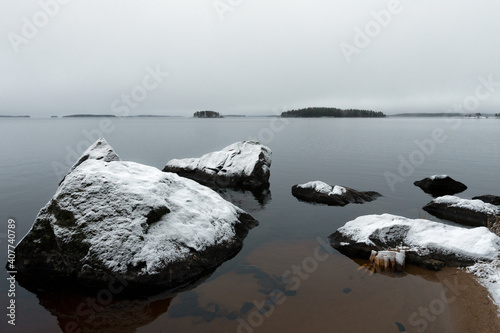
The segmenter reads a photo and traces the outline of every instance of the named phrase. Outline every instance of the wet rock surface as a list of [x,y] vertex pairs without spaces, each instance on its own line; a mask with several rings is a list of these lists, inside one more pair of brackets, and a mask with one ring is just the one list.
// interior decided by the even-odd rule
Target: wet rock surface
[[446,175],[433,175],[435,176],[428,177],[418,181],[414,181],[414,185],[419,187],[426,193],[430,194],[434,197],[437,197],[445,195],[451,195],[465,191],[468,187],[462,183],[457,181],[450,177]]
[[307,202],[326,204],[332,206],[344,206],[350,203],[355,203],[359,204],[372,201],[381,196],[381,194],[373,191],[363,192],[339,185],[332,186],[320,181],[313,181],[303,184],[297,184],[292,187],[292,195],[300,200]]
[[439,218],[444,219],[468,226],[480,227],[481,226],[487,226],[495,220],[496,216],[500,216],[500,208],[477,199],[472,200],[464,199],[454,196],[444,196],[435,199],[423,207],[423,210]]

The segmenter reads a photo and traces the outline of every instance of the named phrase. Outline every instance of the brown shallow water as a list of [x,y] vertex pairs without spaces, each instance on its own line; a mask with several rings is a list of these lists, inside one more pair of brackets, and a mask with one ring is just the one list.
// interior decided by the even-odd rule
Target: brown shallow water
[[[255,250],[245,258],[246,264],[203,284],[185,295],[177,297],[172,301],[168,312],[139,332],[350,332],[500,332],[500,322],[496,314],[496,308],[489,299],[486,291],[469,275],[452,267],[438,273],[410,266],[404,276],[392,277],[380,274],[371,275],[359,267],[364,261],[355,262],[335,252],[331,254],[317,250],[319,242],[312,240],[270,243]],[[284,274],[288,283],[280,284],[279,280]],[[183,316],[182,311],[190,312]]]

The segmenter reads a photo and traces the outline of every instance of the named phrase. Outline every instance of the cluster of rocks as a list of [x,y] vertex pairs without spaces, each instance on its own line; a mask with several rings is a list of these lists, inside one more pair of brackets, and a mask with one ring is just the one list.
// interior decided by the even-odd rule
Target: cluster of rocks
[[[139,291],[144,295],[148,291],[175,290],[207,276],[218,266],[238,253],[249,230],[258,224],[254,218],[233,203],[240,200],[239,191],[251,191],[262,196],[262,202],[268,201],[272,150],[254,141],[238,142],[201,157],[169,160],[162,171],[156,168],[132,162],[123,162],[104,139],[99,139],[85,152],[64,177],[52,199],[40,211],[30,231],[15,248],[18,279],[30,287],[47,287],[47,283],[58,286],[62,282],[98,289],[116,279],[126,284],[129,292]],[[435,198],[423,209],[435,216],[471,226],[478,226],[477,230],[462,229],[424,220],[411,220],[391,215],[368,215],[347,223],[329,237],[332,246],[348,256],[368,258],[371,252],[402,246],[406,248],[406,261],[437,270],[444,265],[456,266],[469,265],[475,260],[489,260],[492,252],[498,253],[500,240],[484,227],[500,216],[499,197],[487,195],[468,200],[452,196],[468,188],[463,184],[443,175],[433,176],[414,183]],[[336,206],[373,201],[382,195],[374,191],[361,192],[345,186],[329,185],[319,180],[292,186],[292,195],[302,201]],[[460,238],[465,247],[456,247],[450,235]],[[438,239],[438,243],[429,243],[424,239],[428,235],[432,239]],[[484,244],[475,252],[466,247]]]
[[329,236],[330,244],[339,251],[349,256],[368,259],[372,251],[401,248],[405,249],[407,263],[420,265],[437,271],[444,266],[469,266],[480,260],[489,261],[497,259],[500,252],[500,238],[486,228],[500,219],[500,197],[489,195],[479,196],[472,199],[463,199],[452,195],[466,190],[465,185],[445,175],[436,175],[415,182],[423,191],[435,197],[432,201],[423,207],[425,211],[437,217],[475,228],[471,229],[446,225],[442,223],[421,219],[411,220],[403,217],[386,214],[362,216],[347,223]]
[[119,157],[104,139],[100,139],[91,146],[74,165],[61,182],[54,196],[39,213],[31,229],[15,249],[17,278],[29,289],[46,288],[50,285],[57,287],[63,284],[76,284],[84,288],[98,289],[117,279],[126,284],[128,293],[139,291],[143,294],[175,289],[193,282],[209,274],[218,266],[238,253],[249,230],[258,224],[254,218],[240,208],[222,198],[217,192],[203,184],[217,187],[252,188],[269,186],[271,152],[269,148],[252,141],[239,142],[214,153],[205,155],[201,158],[167,163],[164,171],[138,163],[121,161]]

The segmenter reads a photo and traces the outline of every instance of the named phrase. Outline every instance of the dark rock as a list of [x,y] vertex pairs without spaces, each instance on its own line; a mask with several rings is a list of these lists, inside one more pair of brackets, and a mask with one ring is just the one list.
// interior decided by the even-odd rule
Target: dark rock
[[419,187],[426,193],[430,194],[435,197],[446,195],[451,195],[465,191],[468,187],[462,183],[457,181],[446,175],[440,176],[434,176],[428,177],[418,181],[414,181],[414,185]]
[[488,195],[484,195],[480,196],[477,196],[472,198],[473,200],[475,199],[480,200],[486,203],[489,203],[495,205],[500,205],[500,196]]
[[59,288],[60,284],[77,285],[98,290],[107,287],[110,281],[123,281],[127,293],[139,292],[143,295],[183,287],[209,274],[218,266],[238,253],[248,232],[257,222],[242,210],[224,200],[215,192],[193,181],[140,164],[120,161],[110,146],[102,138],[85,153],[66,176],[54,196],[38,215],[30,231],[16,247],[16,268],[18,281],[28,288]]
[[340,186],[332,186],[320,181],[314,181],[304,184],[297,184],[292,187],[292,195],[302,201],[325,204],[333,206],[343,206],[352,203],[358,203],[370,202],[383,195],[372,191],[362,192],[346,187]]
[[255,141],[242,141],[230,145],[219,151],[206,154],[199,158],[175,159],[168,162],[162,171],[176,173],[181,176],[192,179],[204,185],[214,188],[232,188],[252,190],[262,194],[262,190],[269,187],[269,182],[272,151],[267,147]]
[[405,327],[402,323],[398,322],[395,322],[395,323],[397,327],[399,332],[406,332],[406,328]]
[[424,267],[430,270],[436,271],[440,271],[445,266],[445,262],[433,259],[430,259],[423,261],[422,264]]
[[492,222],[495,221],[495,216],[500,214],[500,209],[493,205],[485,203],[480,200],[473,200],[463,199],[452,196],[444,196],[435,199],[423,207],[423,210],[439,218],[444,219],[465,225],[477,227],[482,226],[488,226],[488,222]]

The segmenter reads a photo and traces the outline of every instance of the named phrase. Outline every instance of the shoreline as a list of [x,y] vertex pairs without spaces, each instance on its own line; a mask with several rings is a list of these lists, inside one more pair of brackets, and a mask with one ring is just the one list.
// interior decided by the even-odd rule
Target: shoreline
[[475,275],[465,272],[462,268],[446,267],[435,275],[445,288],[449,288],[450,283],[455,286],[459,287],[459,295],[451,302],[449,306],[453,320],[455,332],[500,332],[500,317],[497,315],[499,310],[496,305],[492,300],[489,290],[480,283]]

